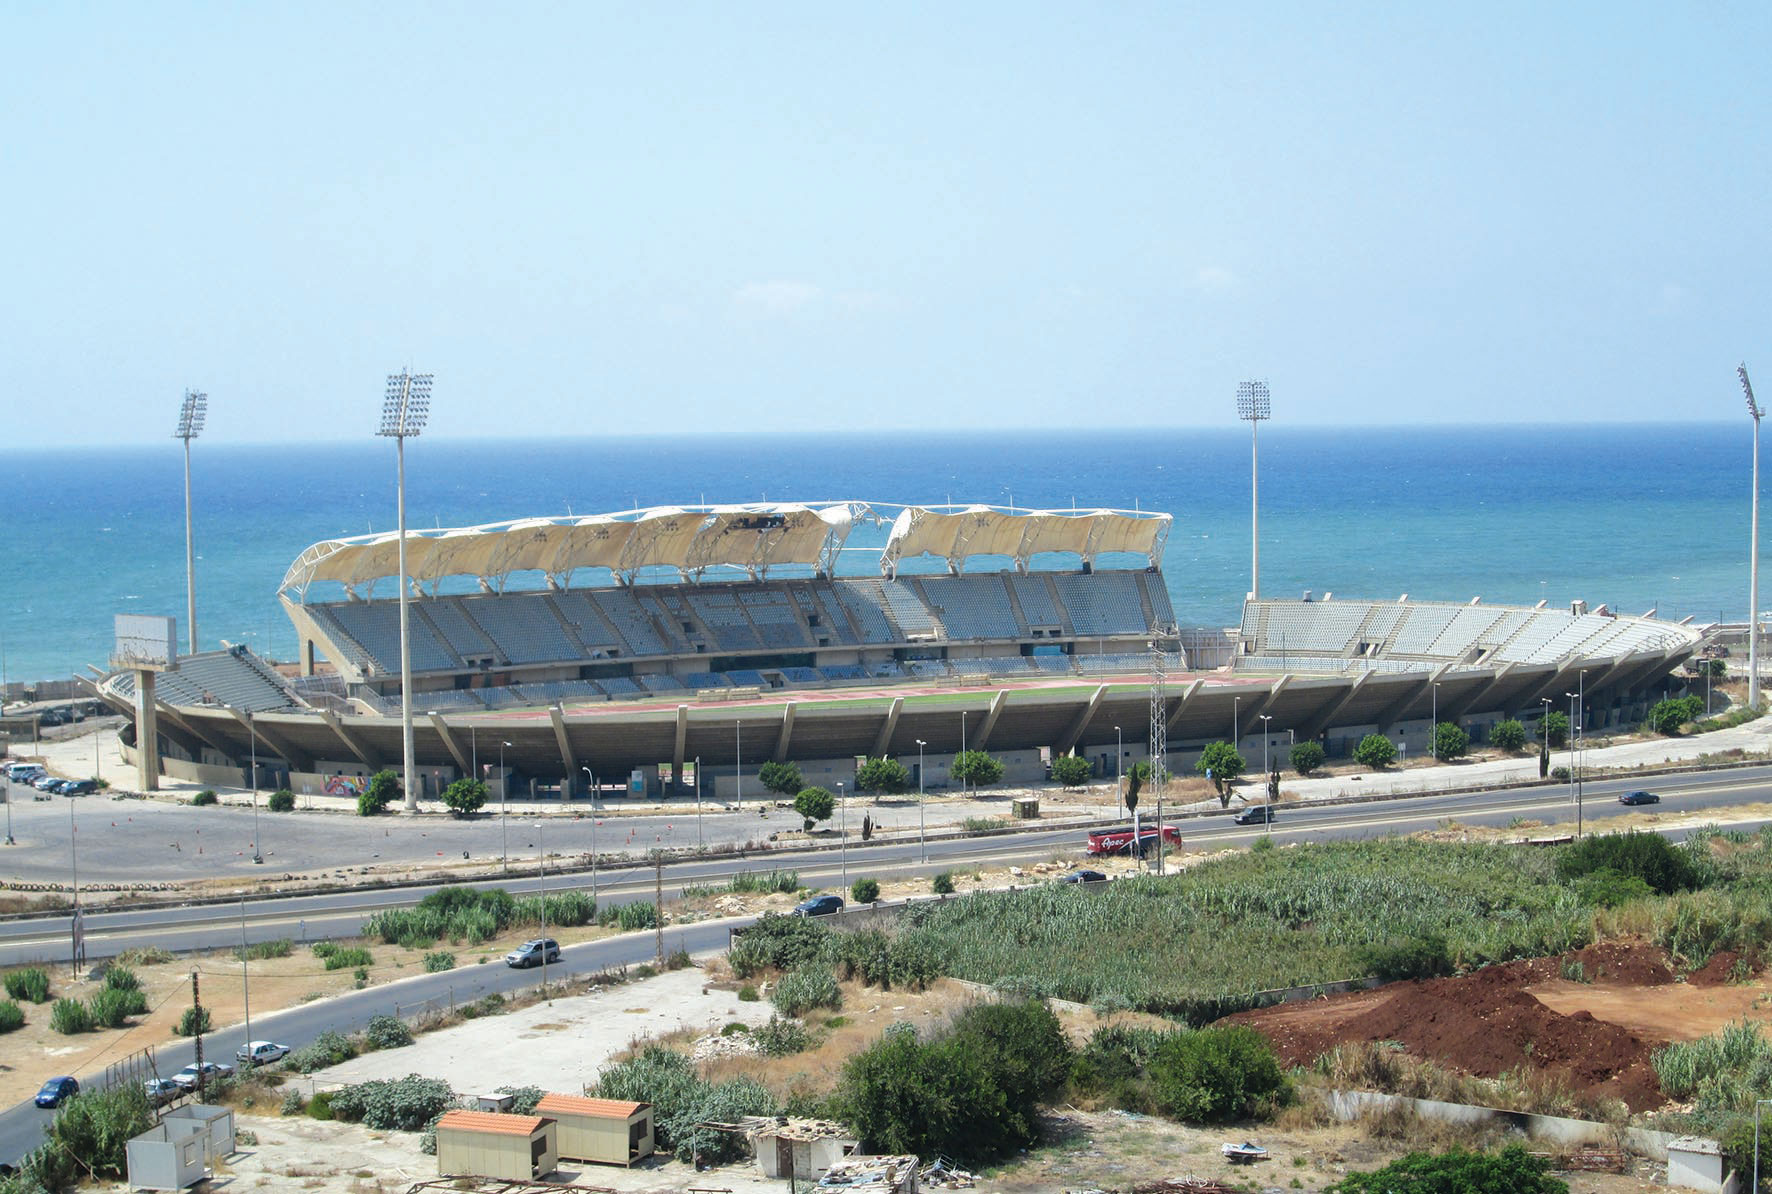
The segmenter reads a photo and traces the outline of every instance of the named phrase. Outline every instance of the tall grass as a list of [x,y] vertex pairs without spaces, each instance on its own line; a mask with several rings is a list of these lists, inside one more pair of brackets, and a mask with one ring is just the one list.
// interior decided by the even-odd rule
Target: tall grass
[[685,899],[701,898],[729,894],[761,894],[790,893],[798,890],[800,885],[798,871],[776,869],[762,872],[741,871],[722,884],[687,885],[681,891]]
[[1691,1041],[1673,1043],[1653,1054],[1652,1062],[1664,1093],[1675,1100],[1691,1100],[1699,1111],[1751,1112],[1757,1099],[1765,1098],[1772,1089],[1772,1046],[1755,1025],[1744,1019],[1726,1026],[1721,1032]]

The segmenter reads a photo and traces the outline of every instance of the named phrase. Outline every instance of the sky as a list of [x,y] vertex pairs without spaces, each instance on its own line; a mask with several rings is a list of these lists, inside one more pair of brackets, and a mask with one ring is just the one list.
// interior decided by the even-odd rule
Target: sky
[[165,442],[186,386],[210,394],[207,440],[281,443],[371,435],[387,373],[406,366],[436,375],[429,434],[461,438],[715,432],[1234,425],[1237,382],[1267,379],[1276,418],[1298,426],[1743,419],[1735,363],[1772,370],[1767,334],[1768,5],[1719,3],[1271,4],[211,4],[12,4],[0,20],[0,311],[8,441],[21,446]]

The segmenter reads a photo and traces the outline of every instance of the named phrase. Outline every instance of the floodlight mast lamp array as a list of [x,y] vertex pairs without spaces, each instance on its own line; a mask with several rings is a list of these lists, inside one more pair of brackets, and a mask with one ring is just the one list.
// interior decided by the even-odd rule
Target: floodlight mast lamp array
[[1251,380],[1239,384],[1237,394],[1238,418],[1251,423],[1252,431],[1252,578],[1250,596],[1252,600],[1259,600],[1259,539],[1258,438],[1259,422],[1271,419],[1270,393],[1267,384],[1261,381]]
[[411,670],[407,552],[407,532],[404,486],[404,439],[421,435],[427,419],[433,374],[415,375],[403,370],[388,377],[381,422],[377,436],[395,438],[397,450],[397,488],[399,607],[403,768],[403,787],[406,811],[417,811]]
[[188,652],[194,655],[197,651],[198,635],[195,614],[194,578],[194,547],[192,509],[190,443],[203,431],[207,408],[207,394],[193,389],[187,389],[184,394],[178,422],[173,437],[183,440],[187,595],[187,616]]
[[1749,707],[1758,710],[1760,698],[1760,680],[1758,662],[1758,623],[1760,618],[1758,595],[1758,514],[1760,487],[1758,479],[1759,463],[1759,438],[1760,424],[1764,411],[1757,404],[1745,364],[1741,363],[1737,371],[1754,427],[1750,532],[1749,684]]

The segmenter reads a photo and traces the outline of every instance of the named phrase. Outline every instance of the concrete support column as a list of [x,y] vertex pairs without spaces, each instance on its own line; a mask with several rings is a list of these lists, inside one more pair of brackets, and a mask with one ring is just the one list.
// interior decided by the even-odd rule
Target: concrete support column
[[158,714],[155,692],[156,673],[146,670],[135,671],[135,711],[137,770],[137,786],[140,791],[148,792],[158,790],[160,770]]

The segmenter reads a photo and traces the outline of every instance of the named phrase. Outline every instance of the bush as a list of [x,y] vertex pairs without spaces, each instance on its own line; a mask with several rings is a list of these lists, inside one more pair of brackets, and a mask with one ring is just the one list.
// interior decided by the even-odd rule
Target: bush
[[1297,742],[1291,749],[1289,755],[1289,761],[1294,770],[1301,776],[1308,776],[1322,767],[1326,757],[1324,749],[1320,744],[1314,741]]
[[858,769],[855,782],[856,791],[865,793],[895,795],[905,791],[912,785],[909,770],[896,759],[886,757],[866,758]]
[[1558,874],[1567,881],[1603,870],[1609,870],[1621,876],[1638,878],[1655,891],[1664,894],[1697,888],[1698,879],[1688,855],[1656,833],[1621,833],[1590,835],[1564,849],[1558,859]]
[[802,789],[794,798],[794,809],[802,818],[804,828],[809,832],[817,821],[829,820],[835,809],[835,796],[823,787],[813,786]]
[[833,931],[813,919],[766,912],[759,920],[739,934],[728,956],[729,965],[740,979],[748,979],[765,970],[787,971],[796,969],[824,956]]
[[857,880],[852,886],[851,894],[856,904],[870,904],[876,902],[880,897],[880,886],[877,880],[865,877]]
[[1443,977],[1453,973],[1455,966],[1446,940],[1436,935],[1369,946],[1362,954],[1360,960],[1365,973],[1387,981]]
[[373,964],[373,959],[369,950],[361,947],[336,947],[323,956],[324,969],[329,970],[365,968]]
[[262,960],[289,957],[293,950],[293,943],[289,938],[252,943],[244,947],[235,947],[233,953],[236,960]]
[[932,890],[935,894],[944,895],[953,893],[955,889],[952,871],[943,871],[937,873],[932,880]]
[[294,793],[285,787],[274,792],[267,798],[267,808],[269,812],[282,813],[294,811],[296,804],[296,799]]
[[[426,896],[413,908],[391,909],[373,914],[364,922],[364,936],[378,938],[387,943],[447,940],[480,945],[519,919],[519,903],[506,891],[496,888],[481,890],[458,886],[447,886]],[[556,906],[550,899],[550,911]]]
[[1239,1025],[1172,1034],[1159,1045],[1149,1067],[1153,1097],[1159,1112],[1177,1119],[1199,1123],[1221,1123],[1265,1117],[1289,1098],[1290,1087],[1271,1044],[1256,1031]]
[[146,1013],[147,1007],[145,998],[140,991],[111,989],[107,988],[95,993],[87,1003],[92,1024],[106,1028],[116,1028],[122,1026],[130,1015]]
[[298,1088],[291,1086],[285,1091],[280,1108],[280,1114],[284,1116],[296,1115],[302,1113],[306,1105],[306,1099]]
[[765,789],[782,796],[791,796],[797,793],[805,786],[800,768],[792,762],[771,762],[763,763],[758,772],[758,779]]
[[331,1107],[333,1092],[322,1091],[315,1094],[307,1105],[307,1113],[311,1118],[321,1121],[331,1121],[334,1117]]
[[809,967],[784,974],[770,993],[771,1000],[783,1015],[798,1017],[816,1008],[840,1008],[842,1001],[841,991],[832,973],[827,969]]
[[456,965],[456,956],[453,952],[439,951],[428,953],[424,956],[423,963],[426,973],[439,973],[453,969]]
[[1528,739],[1526,730],[1522,722],[1516,719],[1506,719],[1496,724],[1490,731],[1489,741],[1492,746],[1510,753],[1517,753],[1524,749]]
[[656,927],[658,922],[657,908],[651,903],[635,901],[629,903],[604,907],[597,913],[597,924],[606,926],[613,925],[624,931],[638,931]]
[[372,816],[381,814],[389,804],[401,796],[399,776],[389,768],[375,773],[357,799],[357,812],[359,816]]
[[1575,889],[1584,902],[1600,907],[1610,908],[1653,895],[1654,891],[1643,879],[1635,875],[1626,875],[1609,867],[1602,867],[1575,880]]
[[813,1033],[798,1021],[773,1015],[767,1023],[750,1034],[762,1055],[769,1057],[782,1057],[794,1055],[805,1051],[811,1047],[814,1041]]
[[23,1026],[26,1021],[22,1010],[17,1003],[11,1000],[0,1001],[0,1034],[14,1031]]
[[699,1159],[703,1164],[716,1165],[739,1159],[749,1151],[743,1135],[699,1126],[711,1122],[731,1123],[746,1115],[772,1115],[778,1110],[773,1096],[756,1081],[741,1078],[713,1084],[699,1077],[694,1063],[684,1055],[653,1044],[637,1056],[610,1067],[599,1077],[595,1090],[597,1097],[652,1103],[657,1144],[686,1162]]
[[1381,734],[1373,733],[1366,736],[1358,743],[1354,751],[1353,757],[1361,766],[1377,770],[1388,766],[1397,759],[1397,748],[1387,737]]
[[963,784],[975,787],[994,785],[1002,780],[1005,769],[1002,762],[984,751],[970,750],[956,754],[950,766],[950,776]]
[[460,818],[470,815],[484,806],[488,797],[487,784],[476,778],[461,778],[449,784],[442,794],[442,801],[455,817]]
[[1051,778],[1065,788],[1074,789],[1085,786],[1093,776],[1093,767],[1088,760],[1072,755],[1065,755],[1053,760],[1051,767]]
[[1439,1155],[1414,1152],[1379,1170],[1349,1175],[1329,1189],[1327,1194],[1439,1194],[1444,1191],[1456,1191],[1460,1194],[1567,1194],[1568,1184],[1546,1175],[1547,1162],[1529,1154],[1516,1143],[1495,1154],[1469,1152],[1456,1148]]
[[4,989],[11,999],[40,1003],[46,1002],[49,998],[50,986],[48,974],[40,968],[32,967],[9,972],[4,977]]
[[1560,748],[1567,744],[1570,727],[1568,714],[1553,709],[1539,721],[1534,737],[1540,741],[1544,741],[1548,734],[1548,743],[1551,748]]
[[288,1067],[304,1074],[330,1067],[357,1056],[356,1046],[343,1034],[327,1030],[318,1036],[310,1044],[292,1051],[284,1061]]
[[1569,782],[1572,776],[1570,769],[1566,766],[1557,766],[1550,769],[1549,776],[1553,781],[1565,783]]
[[134,971],[125,966],[113,964],[106,969],[103,978],[103,988],[107,990],[136,991],[140,989],[140,982]]
[[51,1027],[58,1033],[65,1035],[73,1035],[89,1031],[93,1026],[93,1019],[87,1006],[76,999],[62,998],[54,1003],[51,1010]]
[[360,1122],[371,1129],[419,1132],[455,1102],[455,1095],[446,1082],[413,1074],[401,1079],[374,1080],[346,1087],[332,1094],[330,1111],[334,1117],[349,1122]]
[[126,1177],[126,1141],[153,1126],[156,1119],[140,1083],[124,1083],[106,1090],[91,1089],[65,1104],[45,1128],[45,1146],[25,1158],[21,1168],[22,1183],[12,1189],[62,1192],[93,1181],[117,1181]]
[[1434,757],[1443,760],[1460,757],[1467,753],[1469,746],[1469,737],[1467,732],[1454,723],[1440,723],[1435,726],[1432,745]]
[[213,1031],[211,1015],[209,1008],[199,1008],[194,1006],[185,1009],[175,1028],[176,1035],[190,1037],[202,1033],[207,1034]]
[[889,1030],[878,1043],[846,1062],[837,1098],[844,1119],[856,1129],[866,1149],[884,1153],[941,1154],[971,1163],[1007,1156],[1036,1142],[1039,1136],[1038,1106],[1056,1096],[1071,1068],[1072,1054],[1054,1015],[1037,1001],[980,1005],[963,1011],[947,1034],[925,1041],[907,1026]]
[[189,803],[193,806],[215,806],[218,802],[218,797],[215,791],[208,789],[204,789],[193,795]]
[[392,1015],[382,1014],[371,1018],[364,1032],[366,1042],[370,1048],[378,1050],[398,1048],[411,1045],[414,1039],[410,1029],[401,1021]]
[[1145,1026],[1113,1025],[1097,1029],[1073,1061],[1070,1077],[1071,1087],[1079,1093],[1099,1098],[1112,1107],[1147,1114],[1154,1110],[1148,1087],[1147,1068],[1159,1045],[1170,1033],[1164,1030]]

